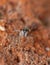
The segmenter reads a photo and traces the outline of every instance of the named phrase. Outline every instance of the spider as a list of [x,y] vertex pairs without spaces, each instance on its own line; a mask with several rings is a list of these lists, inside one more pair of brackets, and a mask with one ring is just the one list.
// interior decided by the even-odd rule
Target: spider
[[29,32],[34,31],[36,31],[38,27],[36,23],[33,23],[31,26],[25,27],[20,31],[20,36],[25,36],[26,37],[27,36]]

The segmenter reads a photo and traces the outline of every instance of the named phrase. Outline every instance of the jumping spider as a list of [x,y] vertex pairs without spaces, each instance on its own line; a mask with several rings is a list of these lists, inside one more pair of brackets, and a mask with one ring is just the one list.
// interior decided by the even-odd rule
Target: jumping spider
[[35,31],[39,28],[38,27],[36,23],[33,23],[31,26],[25,27],[20,31],[20,36],[25,36],[26,37],[27,36],[29,32]]

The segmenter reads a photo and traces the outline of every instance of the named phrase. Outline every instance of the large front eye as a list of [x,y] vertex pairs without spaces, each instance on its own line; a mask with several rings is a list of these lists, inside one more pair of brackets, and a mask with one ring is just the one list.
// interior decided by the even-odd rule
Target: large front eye
[[28,29],[30,28],[26,27],[22,30],[25,31],[26,31],[26,32],[30,30]]

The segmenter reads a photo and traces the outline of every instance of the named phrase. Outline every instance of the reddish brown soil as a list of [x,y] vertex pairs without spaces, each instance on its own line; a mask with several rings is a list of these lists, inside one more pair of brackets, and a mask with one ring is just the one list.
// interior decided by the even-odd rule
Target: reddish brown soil
[[[3,31],[4,30],[0,30],[0,65],[50,65],[50,1],[48,0],[0,0],[0,26],[2,26],[6,29]],[[25,30],[25,35],[24,33]],[[27,32],[26,30],[27,28]]]

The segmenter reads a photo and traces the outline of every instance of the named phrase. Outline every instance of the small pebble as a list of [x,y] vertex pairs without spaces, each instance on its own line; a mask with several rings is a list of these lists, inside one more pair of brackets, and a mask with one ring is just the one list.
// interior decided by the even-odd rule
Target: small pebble
[[5,28],[2,26],[0,26],[0,29],[1,31],[5,31]]

